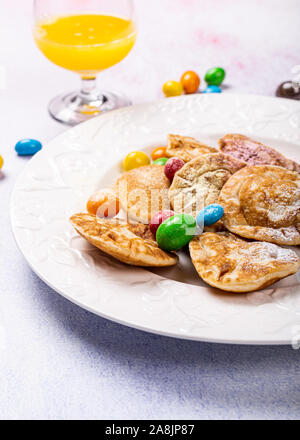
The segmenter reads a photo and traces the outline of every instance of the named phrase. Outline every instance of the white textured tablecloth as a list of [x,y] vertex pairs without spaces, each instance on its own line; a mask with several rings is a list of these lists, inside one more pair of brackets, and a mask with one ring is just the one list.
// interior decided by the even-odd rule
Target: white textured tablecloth
[[[78,87],[77,76],[53,66],[35,48],[31,35],[31,0],[0,0],[0,153],[5,159],[0,189],[0,419],[139,418],[243,419],[254,418],[299,419],[300,393],[300,352],[288,347],[247,347],[217,345],[176,340],[144,333],[109,322],[78,308],[47,287],[30,269],[16,247],[11,234],[8,209],[10,194],[16,178],[29,159],[15,156],[14,145],[19,138],[32,137],[45,142],[67,129],[51,120],[47,113],[47,103],[56,93]],[[163,81],[179,78],[186,69],[195,69],[203,76],[208,67],[220,65],[227,69],[226,91],[272,95],[279,83],[290,78],[291,67],[300,64],[300,0],[136,0],[140,35],[135,49],[124,62],[101,75],[98,82],[106,88],[115,88],[127,93],[135,103],[154,100],[160,97]]]

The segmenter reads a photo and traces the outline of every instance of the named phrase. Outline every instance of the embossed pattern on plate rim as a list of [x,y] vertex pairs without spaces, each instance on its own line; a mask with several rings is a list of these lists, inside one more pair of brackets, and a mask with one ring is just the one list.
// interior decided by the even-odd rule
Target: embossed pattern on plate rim
[[[34,272],[53,289],[78,305],[94,313],[117,322],[143,330],[174,337],[213,342],[251,344],[290,344],[292,339],[292,328],[300,324],[300,289],[293,293],[293,302],[285,304],[287,290],[292,288],[271,289],[252,296],[244,296],[247,300],[236,297],[236,304],[224,308],[217,297],[210,297],[209,288],[192,286],[166,279],[142,269],[136,269],[111,263],[106,257],[101,257],[101,262],[108,261],[103,269],[95,259],[95,253],[90,249],[82,251],[70,246],[74,237],[70,229],[65,229],[64,206],[58,207],[58,217],[53,216],[58,199],[56,193],[64,194],[61,200],[67,202],[68,196],[74,201],[83,199],[97,179],[97,167],[104,164],[102,175],[133,146],[140,145],[144,147],[159,141],[170,130],[190,135],[202,132],[210,135],[238,131],[276,140],[284,140],[294,144],[300,143],[300,110],[299,103],[282,99],[250,95],[236,95],[224,94],[205,96],[199,95],[161,100],[154,103],[138,105],[106,114],[67,131],[50,142],[27,165],[17,180],[11,199],[11,218],[13,232],[18,246]],[[262,321],[266,320],[267,329],[258,325],[258,333],[253,334],[253,316]],[[104,283],[104,291],[98,291],[94,283],[100,279]],[[72,287],[74,271],[83,275]],[[37,204],[41,210],[40,215],[36,216],[35,211]],[[123,290],[107,294],[109,290],[115,288]],[[121,273],[121,281],[116,281],[116,273]],[[97,276],[89,281],[89,276],[95,272]],[[126,310],[126,300],[133,311]],[[86,158],[85,167],[79,164]],[[98,151],[98,142],[103,144]],[[48,196],[50,203],[44,203]],[[232,331],[226,334],[228,327]]]

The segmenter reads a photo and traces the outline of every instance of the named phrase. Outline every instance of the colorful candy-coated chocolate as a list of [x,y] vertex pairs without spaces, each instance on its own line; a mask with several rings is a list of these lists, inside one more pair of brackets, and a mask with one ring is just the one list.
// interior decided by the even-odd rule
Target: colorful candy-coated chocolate
[[195,93],[199,89],[200,83],[200,79],[197,73],[193,71],[187,71],[182,75],[181,79],[181,83],[186,94],[191,94]]
[[195,235],[197,226],[195,219],[191,215],[183,214],[177,214],[163,222],[159,227],[156,234],[156,239],[159,247],[164,250],[169,251],[173,251],[178,250],[182,248],[188,244]]
[[175,212],[171,210],[163,210],[165,211],[160,211],[155,214],[152,218],[150,224],[150,229],[154,236],[156,235],[157,230],[162,223],[169,218],[174,216],[175,214]]
[[177,171],[179,171],[185,164],[186,163],[182,160],[178,158],[174,157],[175,158],[170,158],[166,163],[164,170],[166,177],[171,181],[172,181]]
[[208,85],[214,85],[218,86],[221,85],[225,78],[226,74],[225,70],[223,68],[219,67],[215,67],[208,70],[205,76],[205,80]]
[[158,160],[156,159],[164,158],[166,157],[166,153],[167,147],[157,147],[156,149],[152,151],[151,155],[151,159],[154,161]]
[[159,159],[158,159],[153,162],[153,164],[163,166],[165,166],[169,159],[170,158],[163,157]]
[[119,212],[119,200],[115,193],[112,189],[104,189],[97,192],[90,197],[87,203],[87,212],[101,218],[112,218],[116,216]]
[[287,81],[283,83],[277,88],[276,95],[278,97],[288,98],[289,99],[300,100],[300,88],[291,81]]
[[135,168],[148,165],[150,164],[150,159],[147,155],[146,153],[140,151],[136,151],[128,154],[125,158],[123,162],[123,167],[125,171],[129,171]]
[[163,87],[163,91],[166,97],[168,97],[179,96],[183,94],[183,87],[181,83],[176,81],[169,81],[165,83]]
[[222,93],[222,89],[220,87],[213,85],[209,85],[204,91],[203,89],[203,93],[208,93],[206,94],[215,93]]
[[196,220],[199,227],[207,226],[211,226],[217,222],[222,218],[224,214],[224,210],[222,206],[218,204],[213,204],[206,207],[198,213]]
[[42,149],[42,145],[40,141],[33,139],[23,139],[19,141],[18,141],[16,145],[15,146],[15,150],[19,156],[27,156],[36,154],[36,153]]
[[0,154],[0,171],[3,166],[4,162],[4,161],[2,156]]

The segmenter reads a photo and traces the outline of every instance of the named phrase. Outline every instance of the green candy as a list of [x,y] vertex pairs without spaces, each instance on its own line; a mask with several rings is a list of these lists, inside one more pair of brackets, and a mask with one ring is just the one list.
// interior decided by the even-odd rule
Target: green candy
[[163,222],[157,230],[156,239],[159,247],[166,251],[173,251],[178,250],[182,248],[187,245],[196,234],[196,221],[191,215],[183,214],[177,214]]
[[219,67],[215,67],[208,70],[205,76],[205,80],[208,85],[215,85],[217,86],[221,85],[225,78],[226,74],[225,70],[223,68]]
[[170,158],[160,158],[154,161],[153,162],[154,165],[157,165],[164,166],[169,159]]

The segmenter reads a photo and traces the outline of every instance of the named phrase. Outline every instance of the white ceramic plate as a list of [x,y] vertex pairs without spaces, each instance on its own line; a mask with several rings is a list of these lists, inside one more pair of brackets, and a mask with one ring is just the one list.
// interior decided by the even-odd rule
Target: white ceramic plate
[[227,133],[238,132],[247,134],[276,148],[288,157],[300,161],[300,106],[298,102],[264,97],[223,94],[219,95],[197,95],[162,100],[151,104],[135,106],[106,114],[71,129],[52,141],[30,161],[18,179],[11,198],[11,218],[13,231],[18,245],[32,269],[50,286],[65,297],[84,308],[101,316],[129,326],[152,332],[180,338],[217,342],[251,344],[290,344],[300,331],[300,288],[297,276],[292,276],[263,291],[249,294],[229,294],[210,288],[201,281],[185,253],[181,253],[179,267],[151,271],[124,265],[103,254],[77,235],[68,222],[70,216],[85,209],[86,200],[96,189],[110,185],[121,172],[120,162],[128,152],[142,149],[149,152],[157,145],[165,144],[169,132],[196,137],[212,145],[217,145],[217,139]]

